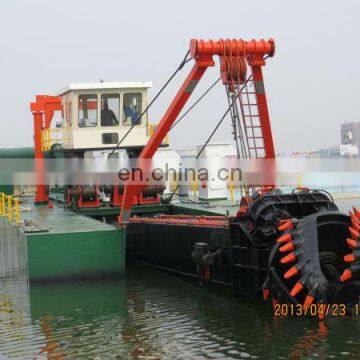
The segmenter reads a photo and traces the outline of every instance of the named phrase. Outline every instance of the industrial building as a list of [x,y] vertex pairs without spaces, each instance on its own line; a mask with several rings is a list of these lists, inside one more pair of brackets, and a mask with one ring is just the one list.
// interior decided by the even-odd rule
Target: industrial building
[[341,135],[340,156],[359,156],[360,140],[360,122],[349,122],[341,124]]

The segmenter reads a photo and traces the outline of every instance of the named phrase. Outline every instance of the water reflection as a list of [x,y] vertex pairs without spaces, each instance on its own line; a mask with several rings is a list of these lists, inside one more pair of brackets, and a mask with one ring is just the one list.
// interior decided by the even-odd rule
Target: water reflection
[[0,355],[6,358],[33,359],[204,359],[276,358],[281,359],[326,358],[337,357],[360,358],[359,322],[357,318],[333,318],[322,324],[313,319],[297,318],[274,318],[269,304],[265,304],[261,299],[234,298],[230,292],[201,289],[192,284],[151,269],[129,266],[126,279],[120,281],[88,282],[46,285],[32,285],[29,291],[25,277],[0,280]]

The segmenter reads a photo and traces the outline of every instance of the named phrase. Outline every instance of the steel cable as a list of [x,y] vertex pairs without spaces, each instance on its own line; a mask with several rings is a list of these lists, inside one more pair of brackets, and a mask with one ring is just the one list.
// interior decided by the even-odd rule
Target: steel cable
[[[240,95],[242,90],[243,90],[249,81],[251,81],[252,77],[251,75],[250,75],[241,88],[237,95],[233,100],[225,112],[205,143],[199,152],[196,157],[197,160],[201,154],[216,132],[226,117],[235,102]],[[168,203],[171,201],[175,193],[179,187],[179,185],[177,185],[173,192],[172,192],[170,196],[166,201]]]
[[219,77],[201,96],[192,104],[178,120],[174,123],[170,129],[171,130],[190,112],[206,95],[210,92],[221,79],[221,77]]
[[110,158],[133,129],[140,121],[144,115],[145,114],[147,113],[149,109],[168,85],[173,79],[179,71],[183,68],[185,64],[191,60],[191,58],[188,58],[189,52],[188,50],[183,60],[178,67],[162,87],[155,96],[145,109],[137,119],[136,121],[129,129],[118,143],[113,149],[111,153],[109,154],[108,158]]

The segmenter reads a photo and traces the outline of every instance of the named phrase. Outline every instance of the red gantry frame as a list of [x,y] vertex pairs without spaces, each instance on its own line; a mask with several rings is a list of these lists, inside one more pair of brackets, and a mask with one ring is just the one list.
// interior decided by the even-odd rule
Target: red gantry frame
[[[262,68],[265,64],[265,57],[268,56],[272,57],[275,52],[275,45],[274,40],[270,39],[266,41],[262,39],[257,41],[256,40],[246,41],[240,39],[215,41],[211,40],[206,41],[202,40],[192,39],[190,43],[190,55],[194,59],[195,63],[189,74],[158,125],[156,131],[144,148],[139,156],[139,164],[141,167],[141,159],[151,159],[164,139],[208,67],[215,66],[213,56],[216,55],[220,57],[220,70],[223,83],[230,86],[244,83],[246,80],[246,67],[247,63],[251,67],[259,113],[260,124],[263,134],[265,153],[265,158],[274,158],[275,154],[271,130],[270,121],[262,73]],[[124,224],[129,220],[133,203],[132,199],[142,191],[147,184],[137,183],[130,179],[125,185],[124,193],[119,220],[119,224]]]

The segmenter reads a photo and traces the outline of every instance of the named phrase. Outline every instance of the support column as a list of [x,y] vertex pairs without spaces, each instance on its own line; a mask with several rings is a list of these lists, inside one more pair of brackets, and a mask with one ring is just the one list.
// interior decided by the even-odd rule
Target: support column
[[45,183],[45,161],[41,146],[41,130],[43,129],[44,121],[42,112],[33,112],[34,120],[34,141],[35,163],[35,167],[37,179],[37,187],[36,194],[34,202],[36,204],[43,204],[47,203],[49,199],[48,194],[48,189]]

